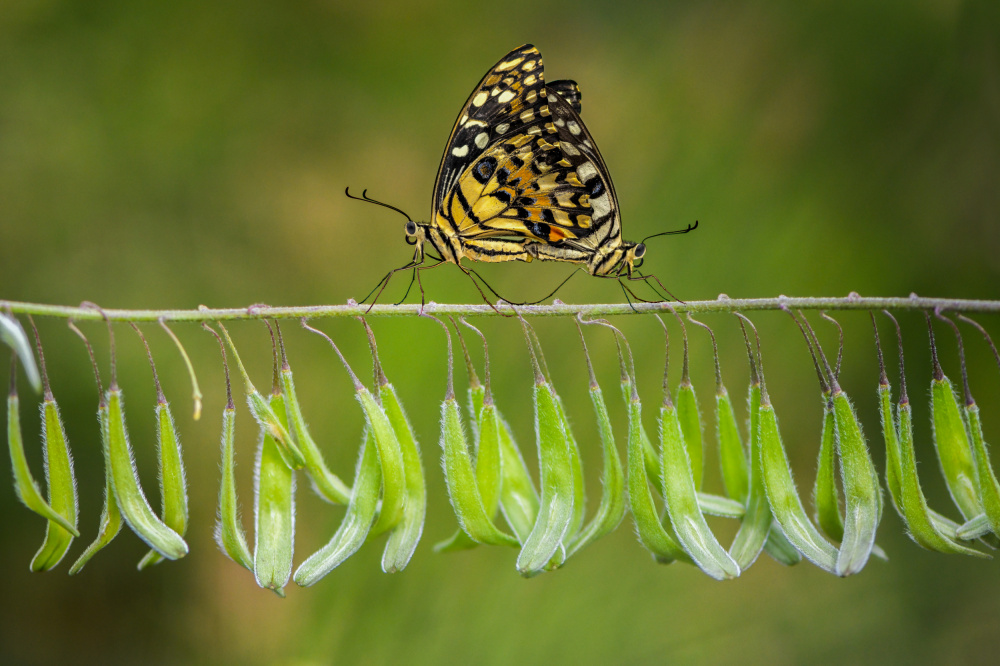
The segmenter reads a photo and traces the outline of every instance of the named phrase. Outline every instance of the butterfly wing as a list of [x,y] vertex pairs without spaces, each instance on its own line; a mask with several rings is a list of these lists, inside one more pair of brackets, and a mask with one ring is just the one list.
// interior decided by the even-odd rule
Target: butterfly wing
[[533,45],[527,44],[513,50],[496,63],[475,88],[460,112],[447,143],[435,182],[433,193],[432,220],[447,232],[453,233],[450,211],[457,182],[479,159],[488,148],[500,138],[518,133],[528,120],[520,118],[524,109],[535,106],[544,88],[544,70],[541,55]]

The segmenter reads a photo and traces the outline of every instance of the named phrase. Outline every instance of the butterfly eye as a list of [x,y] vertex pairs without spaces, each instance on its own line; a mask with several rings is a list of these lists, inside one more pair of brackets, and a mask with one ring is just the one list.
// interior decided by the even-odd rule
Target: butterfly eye
[[634,257],[637,259],[641,258],[645,255],[646,247],[643,243],[640,243],[635,246],[634,251]]
[[405,228],[405,232],[407,236],[414,236],[417,231],[417,227],[415,223],[411,220],[406,223]]

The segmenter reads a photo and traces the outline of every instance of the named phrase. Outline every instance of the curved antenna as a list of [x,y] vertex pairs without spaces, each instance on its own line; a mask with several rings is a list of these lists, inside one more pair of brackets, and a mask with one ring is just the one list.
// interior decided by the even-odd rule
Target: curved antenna
[[698,228],[699,223],[697,219],[693,225],[689,225],[684,229],[675,230],[657,233],[646,237],[639,243],[645,243],[645,241],[651,238],[668,235],[679,235],[688,233]]
[[375,204],[395,211],[403,215],[408,221],[412,221],[409,215],[400,209],[398,208],[371,198],[367,194],[367,189],[363,190],[362,198],[349,194],[349,186],[345,190],[346,196],[351,199]]

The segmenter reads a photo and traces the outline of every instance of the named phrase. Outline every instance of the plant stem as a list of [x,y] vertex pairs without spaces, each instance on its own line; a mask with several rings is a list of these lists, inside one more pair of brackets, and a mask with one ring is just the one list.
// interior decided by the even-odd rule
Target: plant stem
[[[74,319],[78,321],[108,319],[115,321],[154,322],[158,320],[200,322],[220,320],[236,320],[314,318],[368,316],[375,317],[414,316],[421,314],[494,317],[515,315],[515,307],[506,304],[494,306],[487,304],[439,304],[431,302],[422,307],[416,304],[398,305],[376,305],[369,310],[367,306],[354,304],[319,306],[285,307],[252,306],[248,308],[199,309],[189,310],[137,310],[84,308],[0,300],[0,308],[16,313]],[[516,312],[525,317],[582,315],[586,317],[639,314],[657,312],[725,313],[770,310],[778,310],[783,307],[807,310],[862,310],[924,311],[937,309],[956,312],[1000,313],[1000,300],[981,300],[911,297],[863,297],[851,295],[846,297],[830,297],[735,299],[722,296],[715,300],[665,303],[609,304],[569,304],[558,302],[548,305],[516,306]]]

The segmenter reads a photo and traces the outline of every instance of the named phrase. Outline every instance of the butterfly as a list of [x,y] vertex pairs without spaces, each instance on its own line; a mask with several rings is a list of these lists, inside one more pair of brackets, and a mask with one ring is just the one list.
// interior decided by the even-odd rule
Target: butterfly
[[[558,261],[582,265],[592,276],[646,280],[653,276],[632,277],[646,253],[645,243],[623,240],[618,202],[608,168],[580,115],[582,95],[577,84],[569,79],[545,83],[543,61],[538,49],[528,43],[508,53],[488,71],[463,105],[448,140],[434,183],[431,222],[418,224],[401,210],[362,195],[364,200],[390,208],[406,215],[406,243],[416,246],[412,262],[389,273],[376,287],[380,294],[395,271],[420,270],[452,262],[471,277],[473,272],[462,265],[462,259],[489,263],[513,261]],[[432,256],[438,263],[424,266],[425,256]]]

